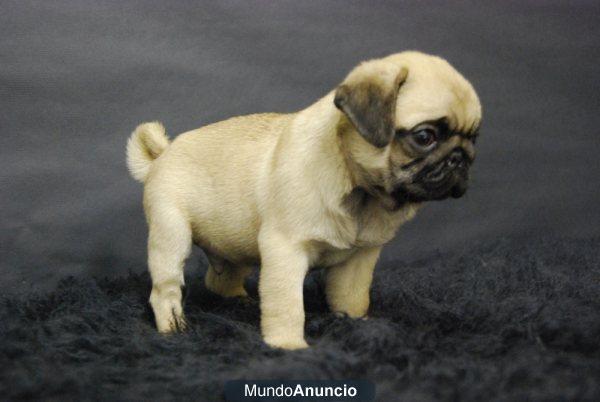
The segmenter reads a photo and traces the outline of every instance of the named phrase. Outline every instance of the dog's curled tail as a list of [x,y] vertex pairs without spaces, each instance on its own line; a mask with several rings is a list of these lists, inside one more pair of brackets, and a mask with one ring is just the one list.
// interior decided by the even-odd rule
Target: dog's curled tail
[[169,139],[166,134],[164,126],[158,122],[148,122],[140,125],[134,130],[127,144],[127,163],[129,171],[133,178],[141,182],[145,181],[152,163],[154,159],[158,158],[161,154],[170,144]]

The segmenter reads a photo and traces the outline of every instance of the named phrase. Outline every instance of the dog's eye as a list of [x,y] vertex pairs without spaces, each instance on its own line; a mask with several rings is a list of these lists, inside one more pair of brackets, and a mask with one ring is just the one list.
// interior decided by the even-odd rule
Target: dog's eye
[[433,147],[437,142],[437,130],[433,127],[425,127],[419,128],[412,133],[412,139],[415,144],[419,147],[427,150]]

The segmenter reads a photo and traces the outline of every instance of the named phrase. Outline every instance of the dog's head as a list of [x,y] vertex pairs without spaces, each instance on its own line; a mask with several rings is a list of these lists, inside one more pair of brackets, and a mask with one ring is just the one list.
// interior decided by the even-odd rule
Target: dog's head
[[462,196],[466,192],[469,176],[469,170],[475,155],[474,147],[481,119],[481,106],[477,95],[470,83],[448,63],[441,58],[416,52],[405,52],[363,63],[355,68],[335,91],[334,105],[344,114],[338,126],[338,133],[356,185],[392,203],[396,207],[406,202],[418,202]]

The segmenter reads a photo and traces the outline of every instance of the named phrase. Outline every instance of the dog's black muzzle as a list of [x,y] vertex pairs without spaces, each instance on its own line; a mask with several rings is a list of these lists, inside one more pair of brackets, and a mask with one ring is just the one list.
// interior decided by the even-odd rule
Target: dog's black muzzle
[[463,149],[458,147],[453,150],[445,157],[437,163],[426,166],[417,173],[411,183],[402,185],[392,194],[399,200],[403,200],[415,202],[434,200],[441,200],[450,197],[459,198],[465,194],[468,186],[469,174],[469,170],[472,160]]

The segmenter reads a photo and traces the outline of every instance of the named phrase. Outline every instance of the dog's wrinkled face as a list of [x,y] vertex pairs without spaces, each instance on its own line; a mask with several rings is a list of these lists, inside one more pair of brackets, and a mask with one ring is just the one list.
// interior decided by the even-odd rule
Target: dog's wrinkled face
[[394,167],[393,171],[395,178],[392,193],[393,197],[399,201],[419,202],[423,201],[444,199],[450,196],[458,198],[464,194],[467,188],[469,177],[469,169],[474,158],[474,144],[478,134],[477,127],[471,127],[460,131],[451,129],[445,116],[434,121],[421,123],[410,129],[397,129],[394,147],[400,148],[393,153],[402,157],[409,156],[412,161]]
[[437,57],[415,52],[407,52],[364,63],[354,70],[336,91],[334,104],[347,116],[340,124],[338,131],[353,171],[357,185],[378,196],[395,201],[392,209],[407,202],[419,202],[463,196],[467,188],[470,168],[475,156],[474,144],[477,137],[481,118],[481,107],[477,96],[470,83],[445,61]]

